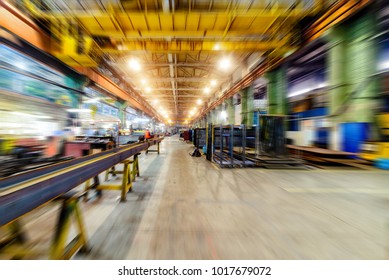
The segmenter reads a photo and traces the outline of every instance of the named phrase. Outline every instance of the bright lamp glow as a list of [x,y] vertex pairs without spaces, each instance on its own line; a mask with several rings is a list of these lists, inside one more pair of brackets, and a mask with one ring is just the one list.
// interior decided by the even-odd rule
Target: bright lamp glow
[[142,79],[141,82],[144,86],[147,82],[147,80],[146,79]]
[[138,123],[141,122],[147,122],[150,120],[147,118],[135,118],[134,122]]
[[77,112],[81,113],[86,112],[84,113],[91,112],[93,111],[90,109],[67,109],[68,112]]
[[150,87],[146,87],[145,91],[148,93],[150,93],[151,92],[151,88]]
[[18,67],[18,68],[23,70],[27,70],[27,66],[22,62],[16,62],[14,65]]
[[380,70],[385,70],[389,69],[389,61],[381,61],[380,63],[379,61],[378,68]]
[[319,84],[315,87],[310,87],[297,91],[291,92],[286,96],[288,97],[292,97],[304,94],[314,90],[322,88],[327,86],[327,83],[324,82]]
[[197,102],[198,105],[201,105],[202,104],[202,100],[200,99],[198,99]]
[[221,70],[226,71],[231,67],[231,63],[230,59],[226,58],[223,58],[219,63],[219,67]]
[[89,99],[83,102],[84,103],[96,103],[101,99],[99,98],[92,98],[90,99]]
[[139,71],[141,70],[141,66],[139,62],[140,61],[134,60],[136,59],[131,59],[128,64],[131,69],[135,71]]
[[210,88],[209,87],[205,87],[204,89],[204,93],[209,94],[210,92]]
[[216,80],[212,80],[211,82],[211,86],[216,86],[217,82]]
[[226,111],[221,111],[220,114],[221,119],[224,119],[222,120],[226,119],[227,115]]

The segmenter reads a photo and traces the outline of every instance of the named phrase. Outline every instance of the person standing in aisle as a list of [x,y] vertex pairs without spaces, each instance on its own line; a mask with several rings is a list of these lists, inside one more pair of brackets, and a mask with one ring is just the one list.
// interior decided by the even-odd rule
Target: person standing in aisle
[[151,135],[149,130],[147,129],[145,132],[145,137],[146,141],[149,139],[151,139]]

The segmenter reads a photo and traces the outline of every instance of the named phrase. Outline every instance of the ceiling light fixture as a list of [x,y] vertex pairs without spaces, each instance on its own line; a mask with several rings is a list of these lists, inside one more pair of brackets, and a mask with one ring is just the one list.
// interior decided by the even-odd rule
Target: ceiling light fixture
[[197,102],[198,105],[201,105],[202,104],[202,100],[200,99],[198,99]]
[[204,89],[204,93],[209,94],[210,92],[210,88],[209,87],[205,87]]
[[229,69],[231,66],[231,62],[229,58],[222,58],[224,59],[220,60],[219,65],[219,69],[223,70],[224,71],[230,70]]
[[83,102],[84,103],[96,103],[101,99],[99,98],[92,98],[90,99],[89,99]]
[[216,80],[211,80],[211,86],[216,86],[217,82]]
[[128,62],[130,63],[128,64],[131,69],[135,71],[139,71],[141,70],[141,66],[139,62],[139,61],[136,60],[136,59],[132,59]]

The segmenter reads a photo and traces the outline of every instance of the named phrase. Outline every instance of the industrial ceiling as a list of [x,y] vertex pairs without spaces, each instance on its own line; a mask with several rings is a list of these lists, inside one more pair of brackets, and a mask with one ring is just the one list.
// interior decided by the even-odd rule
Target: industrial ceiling
[[148,0],[115,0],[111,1],[95,0],[44,0],[18,1],[14,0],[14,4],[38,21],[43,28],[50,34],[53,41],[52,53],[69,65],[76,67],[93,67],[113,79],[121,77],[151,105],[160,119],[166,122],[179,123],[190,122],[197,117],[202,106],[206,106],[213,96],[231,82],[232,74],[248,72],[248,60],[261,61],[284,56],[296,50],[300,43],[298,23],[307,18],[311,18],[323,12],[336,1],[310,0]]

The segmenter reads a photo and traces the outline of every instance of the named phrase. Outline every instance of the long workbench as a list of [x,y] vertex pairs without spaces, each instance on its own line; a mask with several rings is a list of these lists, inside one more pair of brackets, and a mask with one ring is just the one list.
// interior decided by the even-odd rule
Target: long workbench
[[87,180],[92,178],[104,171],[126,159],[142,151],[147,151],[149,147],[154,144],[159,144],[164,138],[157,138],[152,141],[128,145],[75,159],[21,174],[8,177],[0,180],[0,226],[8,224],[23,215],[42,205],[51,201],[78,186]]

